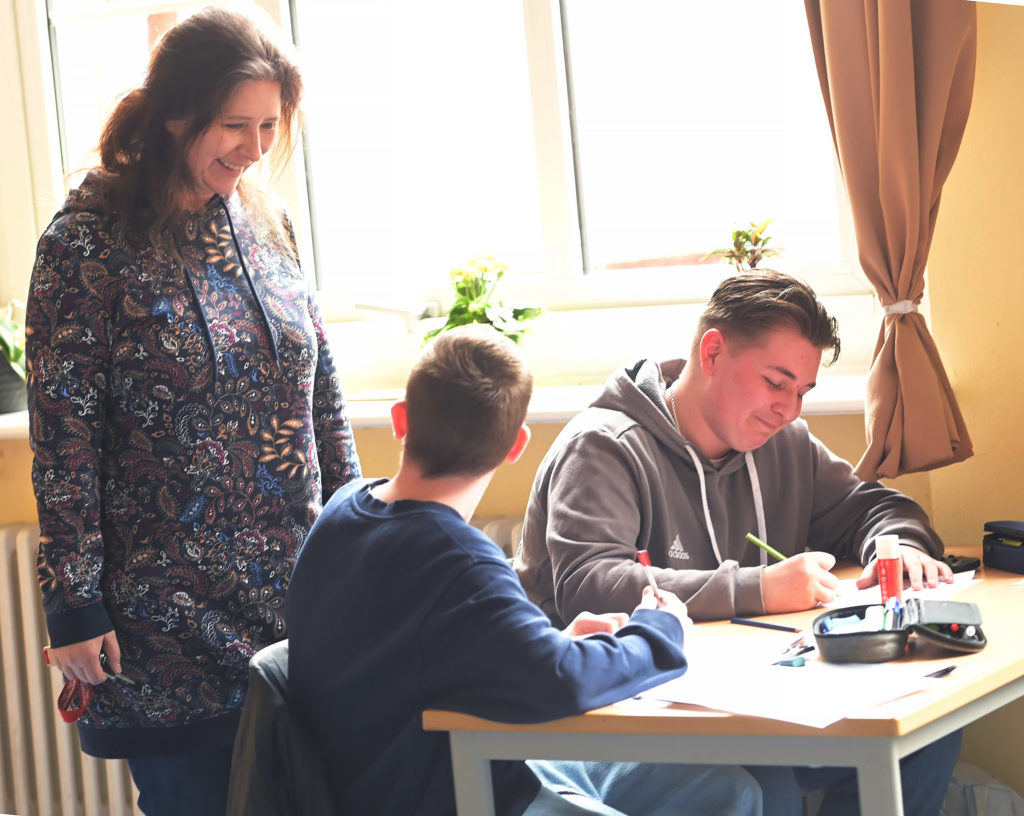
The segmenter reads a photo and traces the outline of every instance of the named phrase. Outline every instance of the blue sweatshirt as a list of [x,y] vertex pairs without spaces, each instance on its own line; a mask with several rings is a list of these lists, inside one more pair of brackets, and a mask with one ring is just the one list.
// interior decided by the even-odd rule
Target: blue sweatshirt
[[[655,610],[639,610],[617,633],[573,640],[551,626],[545,614],[528,600],[501,550],[447,505],[406,500],[383,504],[368,492],[372,483],[361,481],[342,487],[324,508],[299,555],[287,603],[290,642],[289,699],[297,717],[320,746],[340,810],[366,816],[429,816],[454,812],[454,796],[447,734],[422,730],[422,711],[436,707],[506,722],[537,722],[573,715],[626,698],[683,673],[682,629],[674,616]],[[499,814],[522,813],[540,784],[523,762],[494,762],[493,775]]]

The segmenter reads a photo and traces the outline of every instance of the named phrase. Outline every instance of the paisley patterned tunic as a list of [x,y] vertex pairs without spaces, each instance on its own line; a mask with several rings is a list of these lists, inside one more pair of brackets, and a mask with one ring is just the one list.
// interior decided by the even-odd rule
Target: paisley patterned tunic
[[296,553],[326,498],[361,471],[322,322],[298,263],[293,234],[270,226],[236,196],[212,198],[203,212],[189,213],[170,227],[169,250],[159,250],[103,211],[92,176],[71,194],[40,239],[30,289],[27,323],[32,474],[42,532],[38,568],[51,645],[62,646],[115,630],[122,652],[122,673],[135,684],[112,680],[100,685],[79,725],[83,751],[105,757],[165,754],[232,742],[244,694],[249,658],[258,648],[285,637],[284,599]]

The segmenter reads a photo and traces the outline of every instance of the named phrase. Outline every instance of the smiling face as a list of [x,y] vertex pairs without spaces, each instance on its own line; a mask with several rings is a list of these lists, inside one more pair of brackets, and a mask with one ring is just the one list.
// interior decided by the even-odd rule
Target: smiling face
[[[278,82],[266,80],[244,80],[237,88],[211,123],[188,148],[187,160],[194,182],[180,193],[180,205],[186,209],[200,209],[215,193],[227,198],[234,192],[244,172],[271,149],[277,137],[281,113],[281,87]],[[167,130],[179,139],[185,131],[186,119],[167,121]]]
[[764,333],[756,343],[745,345],[733,343],[718,329],[709,329],[700,341],[700,362],[706,377],[706,389],[701,412],[704,428],[703,438],[694,440],[708,458],[719,458],[731,450],[750,451],[762,446],[776,433],[800,415],[804,395],[814,387],[823,352],[790,325],[783,324]]

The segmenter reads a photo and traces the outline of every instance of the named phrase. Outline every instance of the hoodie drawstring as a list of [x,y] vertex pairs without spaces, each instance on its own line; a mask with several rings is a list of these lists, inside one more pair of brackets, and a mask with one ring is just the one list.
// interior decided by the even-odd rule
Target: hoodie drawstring
[[171,236],[173,240],[184,271],[187,284],[197,311],[202,329],[210,350],[213,373],[213,383],[215,387],[218,380],[218,372],[219,366],[217,350],[211,330],[188,263],[177,237],[172,231]]
[[[760,488],[759,479],[752,453],[748,450],[745,454],[745,460],[751,482],[752,492],[758,528],[758,536],[763,541],[767,542],[767,535],[762,493]],[[767,566],[767,553],[762,549],[760,553],[761,566]]]
[[232,218],[226,201],[222,196],[218,196],[225,213],[235,248],[243,274],[245,278],[262,317],[269,339],[278,373],[281,369],[280,354],[274,333],[265,307],[257,292],[244,260],[243,253],[234,228]]
[[[685,447],[692,460],[699,479],[705,522],[713,549],[719,565],[723,562],[712,521],[708,503],[705,475],[703,466],[691,444],[686,444]],[[750,479],[754,504],[758,527],[758,535],[763,541],[767,541],[766,527],[763,503],[757,471],[752,454],[748,450],[745,454],[745,461]],[[760,550],[761,566],[765,566],[767,562],[767,553]]]
[[[217,196],[225,213],[240,267],[253,298],[257,305],[267,333],[278,372],[281,370],[280,354],[275,336],[266,309],[259,296],[244,260],[243,254],[233,225],[233,221],[226,200],[221,196]],[[213,383],[217,385],[219,368],[219,358],[213,335],[192,275],[190,265],[186,260],[177,236],[171,233],[183,266],[187,283],[199,317],[201,326],[210,349],[213,369]]]

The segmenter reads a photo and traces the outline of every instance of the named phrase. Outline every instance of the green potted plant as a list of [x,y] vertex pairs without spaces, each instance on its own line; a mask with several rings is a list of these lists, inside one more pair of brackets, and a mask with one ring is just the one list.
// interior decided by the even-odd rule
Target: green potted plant
[[25,332],[24,325],[17,317],[18,313],[24,315],[24,304],[16,301],[10,301],[0,314],[0,362],[0,414],[23,410],[27,403],[25,383],[26,373],[25,344]]
[[713,250],[705,255],[705,259],[716,255],[721,256],[722,260],[731,262],[738,272],[755,269],[760,261],[766,258],[778,255],[778,250],[767,246],[770,240],[765,231],[773,219],[769,219],[760,224],[751,222],[749,229],[738,229],[732,232],[732,243],[730,247]]
[[510,305],[495,297],[496,286],[507,271],[507,267],[490,256],[481,255],[470,259],[465,265],[452,269],[450,275],[456,298],[449,310],[446,322],[442,326],[427,333],[424,338],[425,342],[444,331],[459,326],[474,323],[483,323],[491,325],[518,344],[528,327],[527,323],[542,314],[542,308],[532,305]]

